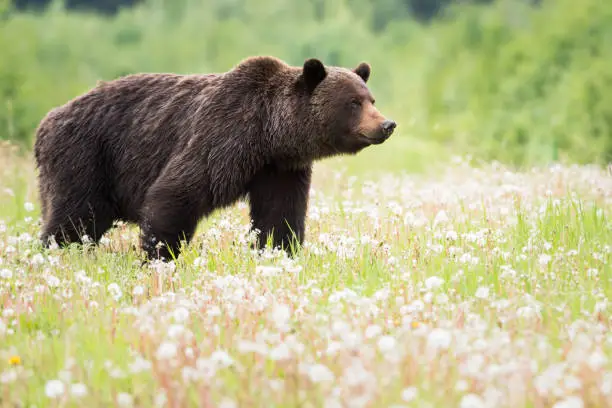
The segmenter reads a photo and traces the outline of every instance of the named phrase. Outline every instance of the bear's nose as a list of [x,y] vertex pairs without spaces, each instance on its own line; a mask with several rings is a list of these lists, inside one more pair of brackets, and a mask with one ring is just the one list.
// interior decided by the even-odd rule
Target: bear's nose
[[393,132],[396,126],[396,123],[392,120],[385,120],[382,124],[382,129],[383,133],[387,136],[390,136]]

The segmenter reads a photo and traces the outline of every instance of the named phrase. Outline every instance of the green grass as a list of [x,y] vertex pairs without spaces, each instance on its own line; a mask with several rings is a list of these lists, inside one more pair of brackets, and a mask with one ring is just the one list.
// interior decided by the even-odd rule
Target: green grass
[[[168,406],[422,406],[462,406],[537,407],[579,397],[587,407],[612,404],[610,361],[609,311],[612,228],[610,221],[610,178],[602,168],[556,166],[517,173],[497,165],[471,166],[464,162],[443,163],[435,172],[406,175],[393,167],[372,169],[364,155],[317,164],[305,247],[295,261],[271,250],[260,256],[248,251],[248,212],[244,202],[202,221],[194,241],[173,266],[141,267],[136,226],[117,226],[100,247],[43,250],[36,239],[40,227],[32,158],[4,152],[0,191],[0,406],[110,406],[131,400],[134,406],[151,406],[166,400]],[[45,389],[59,379],[66,389],[53,399]],[[85,384],[88,393],[80,398],[71,394],[72,384]],[[25,203],[34,202],[34,211],[27,211]]]

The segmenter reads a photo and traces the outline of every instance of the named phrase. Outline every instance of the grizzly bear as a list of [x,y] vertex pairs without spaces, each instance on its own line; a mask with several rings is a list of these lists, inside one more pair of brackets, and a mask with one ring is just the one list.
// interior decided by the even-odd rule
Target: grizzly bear
[[181,75],[166,73],[131,74],[99,85],[48,113],[37,128],[34,150],[39,176],[39,188],[43,224],[41,238],[47,248],[54,240],[60,246],[75,242],[83,243],[86,234],[94,244],[118,220],[139,225],[141,246],[148,260],[178,257],[182,240],[190,242],[200,219],[243,198],[248,198],[253,228],[260,232],[256,248],[263,249],[268,238],[276,248],[300,247],[303,241],[313,162],[334,155],[355,154],[368,146],[383,143],[393,132],[396,124],[382,115],[374,106],[374,99],[366,84],[370,75],[370,66],[363,62],[353,69],[323,65],[318,59],[309,59],[300,67],[294,67],[274,57],[249,57],[225,73]]

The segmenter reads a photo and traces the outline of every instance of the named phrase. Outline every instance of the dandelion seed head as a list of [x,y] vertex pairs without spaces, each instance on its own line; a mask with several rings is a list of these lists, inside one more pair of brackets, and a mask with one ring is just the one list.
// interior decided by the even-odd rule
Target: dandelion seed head
[[189,317],[189,311],[184,307],[179,307],[175,309],[173,313],[173,317],[177,322],[181,323],[186,321]]
[[490,293],[489,288],[481,286],[476,290],[475,295],[476,298],[483,300],[488,298]]
[[228,398],[223,398],[220,402],[218,406],[220,408],[237,408],[238,406],[236,402]]
[[49,380],[45,385],[45,395],[49,398],[55,399],[59,397],[64,394],[65,390],[65,384],[60,380],[56,379],[54,380]]
[[88,393],[86,385],[81,383],[75,383],[70,385],[70,394],[75,398],[81,398],[85,397]]
[[167,360],[172,359],[177,356],[178,349],[176,344],[171,342],[162,342],[159,346],[156,352],[156,358],[160,360]]
[[429,290],[437,289],[439,287],[444,283],[443,279],[436,276],[428,277],[425,281],[425,287]]
[[119,392],[116,397],[118,406],[125,408],[131,408],[133,405],[134,400],[133,396],[129,394],[124,392]]
[[0,373],[0,384],[9,384],[13,383],[17,381],[18,377],[17,371],[12,368],[7,370]]
[[584,407],[584,403],[582,399],[580,397],[576,396],[569,396],[562,400],[557,402],[553,405],[553,408],[582,408]]
[[463,396],[459,404],[460,408],[485,408],[486,404],[485,403],[481,397],[475,394],[468,394],[464,396]]
[[107,289],[110,295],[117,301],[122,297],[122,291],[120,287],[117,283],[110,283],[107,287]]
[[143,295],[144,293],[144,287],[139,285],[137,285],[133,288],[132,292],[133,296],[138,297]]
[[365,333],[365,337],[369,339],[372,338],[379,336],[382,332],[382,328],[380,326],[376,325],[371,325],[366,328]]
[[396,345],[396,341],[394,337],[390,336],[383,336],[381,337],[380,337],[377,343],[379,350],[383,353],[391,352],[395,350]]
[[334,381],[335,377],[333,373],[329,368],[322,364],[311,364],[313,365],[308,365],[306,370],[309,380],[315,383],[328,382]]

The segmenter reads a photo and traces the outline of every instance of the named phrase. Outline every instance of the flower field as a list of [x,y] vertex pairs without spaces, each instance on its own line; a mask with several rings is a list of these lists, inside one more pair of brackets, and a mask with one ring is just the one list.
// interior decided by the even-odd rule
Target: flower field
[[516,171],[494,164],[476,166],[460,159],[427,174],[349,172],[327,163],[317,164],[311,197],[305,247],[294,260],[274,250],[259,254],[249,249],[248,203],[240,203],[201,222],[194,242],[175,263],[142,266],[136,226],[120,224],[95,247],[43,250],[38,242],[39,218],[34,170],[29,160],[4,156],[0,178],[0,407],[194,406],[205,407],[541,407],[570,408],[612,406],[612,380],[610,319],[612,228],[611,222],[612,178],[608,169],[584,166],[557,166]]

